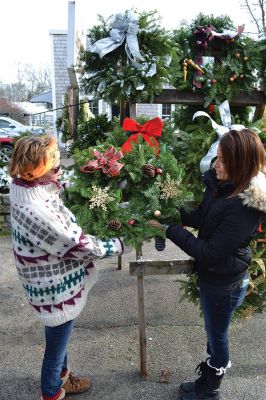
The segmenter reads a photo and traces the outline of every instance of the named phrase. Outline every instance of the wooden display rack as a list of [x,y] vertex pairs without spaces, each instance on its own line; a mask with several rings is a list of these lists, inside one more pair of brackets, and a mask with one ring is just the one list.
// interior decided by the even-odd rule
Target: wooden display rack
[[148,375],[147,371],[146,346],[146,326],[145,315],[144,292],[144,276],[152,275],[187,274],[191,272],[193,264],[193,259],[164,261],[165,260],[155,261],[147,261],[141,259],[129,263],[129,271],[131,275],[137,277],[138,289],[138,307],[139,329],[140,357],[140,371],[141,377],[146,379]]

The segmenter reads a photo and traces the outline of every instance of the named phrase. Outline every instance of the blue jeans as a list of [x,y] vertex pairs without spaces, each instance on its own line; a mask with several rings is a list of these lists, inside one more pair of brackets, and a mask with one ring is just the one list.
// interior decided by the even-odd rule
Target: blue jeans
[[41,386],[42,394],[50,397],[54,396],[58,393],[61,388],[62,382],[60,374],[67,369],[67,346],[72,332],[73,326],[74,321],[72,320],[58,326],[52,327],[45,326],[45,334],[46,344],[42,367],[41,376]]
[[229,360],[229,352],[228,329],[234,313],[235,309],[242,304],[248,288],[248,279],[246,278],[238,282],[224,286],[216,286],[208,284],[204,282],[200,282],[200,295],[201,305],[205,323],[205,328],[207,335],[207,351],[211,357],[209,361],[211,366],[218,368],[227,367]]

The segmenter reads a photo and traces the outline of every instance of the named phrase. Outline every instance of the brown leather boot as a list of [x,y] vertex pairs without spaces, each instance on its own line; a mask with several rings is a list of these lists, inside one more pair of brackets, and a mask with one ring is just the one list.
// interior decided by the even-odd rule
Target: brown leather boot
[[91,386],[91,379],[89,378],[82,378],[74,376],[71,372],[67,375],[67,378],[64,383],[64,378],[63,381],[62,387],[65,391],[65,394],[78,394],[83,393],[89,390]]

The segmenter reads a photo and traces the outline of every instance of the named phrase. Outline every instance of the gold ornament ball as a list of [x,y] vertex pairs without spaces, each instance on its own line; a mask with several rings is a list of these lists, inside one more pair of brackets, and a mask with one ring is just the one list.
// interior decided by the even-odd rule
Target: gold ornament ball
[[243,73],[242,75],[241,73],[240,78],[243,79],[244,77]]
[[161,216],[161,211],[159,210],[155,210],[154,212],[154,216],[158,218]]
[[244,61],[248,61],[248,57],[246,55],[243,59]]
[[233,82],[234,80],[234,78],[232,77],[230,77],[230,81]]

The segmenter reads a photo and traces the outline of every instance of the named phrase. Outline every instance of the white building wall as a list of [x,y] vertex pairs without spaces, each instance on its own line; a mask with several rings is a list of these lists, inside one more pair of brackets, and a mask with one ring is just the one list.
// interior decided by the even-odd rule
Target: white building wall
[[[51,38],[52,56],[52,87],[53,105],[53,109],[63,107],[64,103],[64,97],[70,85],[69,77],[67,67],[67,31],[62,31],[54,30],[49,32]],[[56,132],[55,124],[58,117],[62,114],[62,110],[54,110],[54,131]]]
[[139,116],[144,116],[150,118],[154,118],[158,116],[161,117],[161,112],[160,105],[156,104],[144,103],[137,103],[136,106],[136,114],[139,118]]

